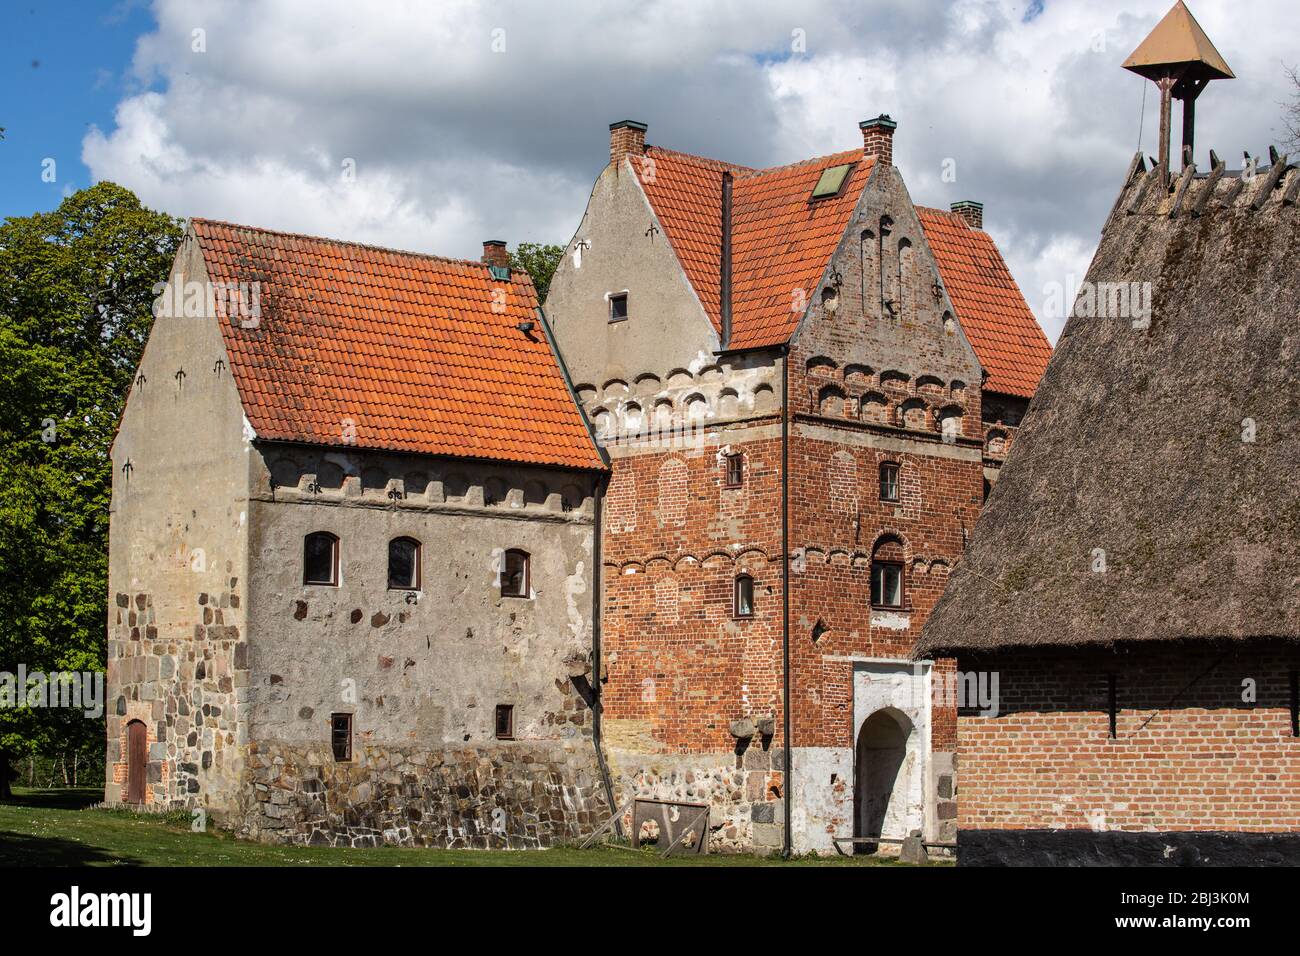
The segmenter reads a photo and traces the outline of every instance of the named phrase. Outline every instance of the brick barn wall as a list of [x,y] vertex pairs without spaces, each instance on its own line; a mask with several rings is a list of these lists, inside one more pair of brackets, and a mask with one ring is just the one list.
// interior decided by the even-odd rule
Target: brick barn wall
[[[1258,642],[1239,648],[1187,643],[1158,645],[1119,652],[1091,651],[1010,654],[961,660],[963,668],[995,671],[999,676],[1000,716],[960,716],[958,732],[962,778],[959,829],[1081,829],[1097,831],[1300,831],[1300,738],[1292,736],[1289,674],[1300,666],[1300,647]],[[1115,673],[1118,709],[1116,739],[1109,736],[1108,673]],[[1242,700],[1253,681],[1255,702]]]

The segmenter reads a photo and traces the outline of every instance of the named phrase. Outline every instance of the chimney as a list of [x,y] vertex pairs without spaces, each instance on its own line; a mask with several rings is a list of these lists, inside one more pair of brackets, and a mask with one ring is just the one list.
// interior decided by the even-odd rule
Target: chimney
[[864,155],[875,155],[879,162],[892,166],[892,143],[893,135],[897,125],[886,113],[873,119],[862,121],[859,125],[862,131],[864,140]]
[[509,257],[506,246],[506,242],[502,240],[490,239],[483,242],[482,262],[490,266],[509,267]]
[[610,124],[610,164],[619,165],[626,156],[644,156],[647,124],[630,120],[624,120]]
[[967,200],[951,203],[951,211],[960,215],[971,228],[983,230],[983,203]]

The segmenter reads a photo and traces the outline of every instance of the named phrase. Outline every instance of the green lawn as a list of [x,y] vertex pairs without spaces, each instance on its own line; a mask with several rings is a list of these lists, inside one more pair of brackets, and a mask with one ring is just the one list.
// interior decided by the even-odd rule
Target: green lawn
[[370,849],[288,847],[238,840],[226,832],[191,833],[186,814],[148,815],[121,809],[90,809],[102,796],[102,791],[78,790],[51,791],[17,788],[14,801],[0,805],[0,866],[41,865],[94,866],[656,866],[782,866],[873,866],[898,864],[873,857],[807,857],[785,862],[775,858],[714,854],[702,858],[680,857],[664,862],[654,852],[605,847],[589,849],[563,848],[538,851],[443,850],[387,847]]

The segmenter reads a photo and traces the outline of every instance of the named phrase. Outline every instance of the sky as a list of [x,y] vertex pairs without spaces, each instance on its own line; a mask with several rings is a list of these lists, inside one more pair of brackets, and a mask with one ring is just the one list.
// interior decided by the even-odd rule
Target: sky
[[[106,178],[133,189],[147,205],[184,217],[193,215],[457,257],[478,258],[483,238],[566,244],[577,228],[593,182],[608,159],[608,124],[626,118],[648,123],[647,142],[761,168],[861,146],[858,121],[886,112],[897,121],[894,157],[915,203],[941,207],[966,198],[985,203],[985,223],[1052,341],[1063,325],[1061,291],[1083,280],[1100,229],[1135,150],[1155,152],[1158,108],[1154,86],[1119,66],[1169,8],[1169,0],[532,0],[437,0],[358,3],[354,0],[66,0],[60,4],[4,1],[4,29],[0,34],[0,128],[0,217],[51,209],[69,192]],[[1211,146],[1232,165],[1286,139],[1283,105],[1295,93],[1284,69],[1299,60],[1300,4],[1292,0],[1192,0],[1188,5],[1239,79],[1213,83],[1197,103],[1197,163],[1206,169]]]

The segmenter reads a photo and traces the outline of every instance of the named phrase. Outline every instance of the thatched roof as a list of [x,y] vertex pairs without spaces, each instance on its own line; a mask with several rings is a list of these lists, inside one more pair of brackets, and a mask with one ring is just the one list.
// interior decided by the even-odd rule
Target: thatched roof
[[1104,230],[1087,283],[1151,283],[1150,328],[1134,328],[1134,317],[1088,317],[1085,284],[968,549],[923,632],[916,656],[1023,646],[1102,644],[1187,638],[1300,638],[1300,205],[1300,169],[1279,162],[1250,176],[1222,168],[1198,176],[1191,169],[1164,191],[1138,156]]

